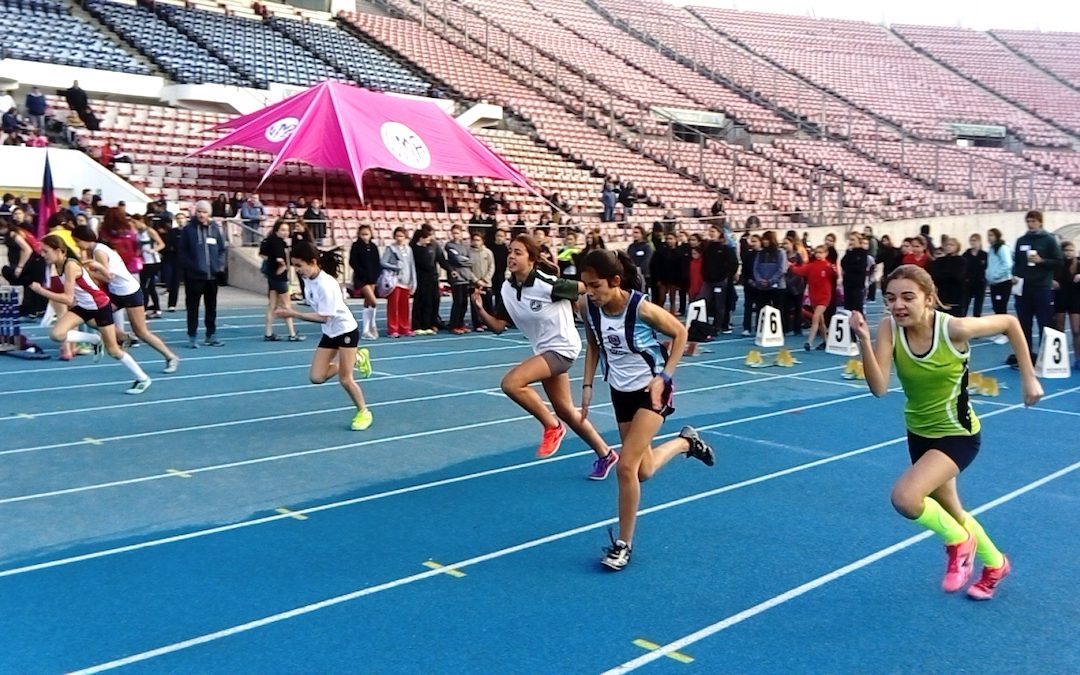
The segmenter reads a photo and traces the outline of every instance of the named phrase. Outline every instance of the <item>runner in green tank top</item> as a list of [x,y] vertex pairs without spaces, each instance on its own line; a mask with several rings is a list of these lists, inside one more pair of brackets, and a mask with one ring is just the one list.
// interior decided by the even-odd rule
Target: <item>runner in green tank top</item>
[[876,398],[887,394],[893,362],[906,397],[905,415],[912,466],[897,481],[890,497],[897,512],[940,535],[945,540],[948,561],[942,587],[947,592],[956,592],[971,578],[976,554],[984,565],[981,578],[967,589],[968,597],[979,600],[990,600],[1001,580],[1010,572],[1010,564],[971,514],[964,511],[957,490],[957,476],[969,465],[980,449],[980,423],[967,399],[969,339],[1006,334],[1018,360],[1024,404],[1031,407],[1044,395],[1035,373],[1024,336],[1016,318],[1008,314],[967,318],[950,317],[941,310],[936,290],[928,273],[913,265],[903,265],[889,275],[884,294],[889,315],[882,319],[874,345],[865,317],[854,311],[850,325],[859,343],[867,384]]

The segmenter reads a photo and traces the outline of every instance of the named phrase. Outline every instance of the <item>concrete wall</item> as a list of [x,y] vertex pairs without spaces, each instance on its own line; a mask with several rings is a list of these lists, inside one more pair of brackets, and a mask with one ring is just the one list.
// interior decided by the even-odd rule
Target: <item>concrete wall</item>
[[57,196],[64,199],[79,195],[84,188],[100,189],[104,203],[113,205],[120,201],[125,201],[129,213],[144,213],[146,204],[150,201],[145,194],[83,153],[75,150],[35,148],[20,146],[1,146],[0,151],[0,188],[15,194],[39,195],[42,185],[46,152],[49,158],[51,172]]

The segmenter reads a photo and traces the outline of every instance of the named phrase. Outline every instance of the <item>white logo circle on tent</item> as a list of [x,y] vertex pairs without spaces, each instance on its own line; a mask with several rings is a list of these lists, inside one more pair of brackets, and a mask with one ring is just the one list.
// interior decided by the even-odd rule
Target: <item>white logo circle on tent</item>
[[385,146],[397,160],[410,168],[420,170],[428,168],[431,163],[431,154],[427,146],[421,137],[409,127],[399,122],[390,121],[384,123],[381,127],[380,132],[382,140]]
[[265,132],[266,139],[274,143],[279,143],[284,141],[290,137],[296,130],[299,124],[299,120],[294,117],[286,117],[275,122],[268,127]]

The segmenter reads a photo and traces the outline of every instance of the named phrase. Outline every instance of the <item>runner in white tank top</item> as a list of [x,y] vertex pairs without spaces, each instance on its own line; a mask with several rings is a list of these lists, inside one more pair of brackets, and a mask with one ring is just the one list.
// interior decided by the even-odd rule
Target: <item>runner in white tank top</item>
[[[681,454],[699,459],[708,466],[714,465],[714,453],[693,427],[684,426],[677,437],[653,449],[651,443],[666,417],[672,413],[673,374],[687,342],[687,329],[670,313],[651,303],[640,293],[637,269],[626,253],[597,249],[585,255],[578,268],[588,296],[581,301],[582,315],[586,317],[587,347],[582,399],[582,415],[586,415],[592,398],[594,381],[598,365],[602,367],[605,379],[609,382],[611,398],[623,445],[618,475],[619,487],[619,537],[611,537],[612,544],[600,561],[612,570],[622,570],[630,561],[642,481],[649,479],[674,456]],[[656,335],[656,330],[672,338],[672,354],[666,355]]]
[[[509,397],[534,416],[545,427],[537,457],[551,457],[558,449],[569,425],[598,455],[588,479],[604,480],[620,456],[610,449],[596,430],[574,405],[567,372],[581,351],[581,340],[574,322],[572,304],[580,294],[580,282],[558,278],[556,269],[539,260],[539,247],[529,235],[519,235],[510,245],[507,260],[508,279],[502,286],[503,311],[492,317],[484,308],[480,289],[474,290],[473,303],[479,316],[496,334],[504,331],[511,322],[522,331],[532,347],[534,354],[508,372],[502,380],[502,389]],[[554,415],[531,385],[537,382],[541,383],[554,409]]]
[[[47,288],[37,281],[32,284],[31,290],[52,301],[62,303],[72,308],[57,319],[50,332],[51,339],[57,343],[72,342],[85,342],[94,345],[94,361],[99,361],[103,347],[115,359],[119,360],[135,377],[135,383],[125,392],[129,394],[141,394],[150,386],[151,380],[132,357],[119,346],[116,336],[109,298],[99,287],[86,268],[73,256],[64,241],[58,235],[48,235],[42,241],[42,254],[50,268],[50,277],[62,278],[62,292],[51,290],[57,286],[50,281]],[[98,329],[98,334],[74,330],[84,321]]]
[[[126,313],[132,329],[136,336],[159,353],[165,360],[164,373],[175,373],[180,359],[148,326],[143,292],[139,282],[126,267],[118,253],[103,243],[98,242],[93,230],[87,226],[78,226],[73,231],[73,237],[82,254],[89,258],[84,264],[99,280],[107,285],[110,297],[115,308],[114,317],[122,312]],[[133,344],[120,327],[117,320],[117,337],[125,345]]]

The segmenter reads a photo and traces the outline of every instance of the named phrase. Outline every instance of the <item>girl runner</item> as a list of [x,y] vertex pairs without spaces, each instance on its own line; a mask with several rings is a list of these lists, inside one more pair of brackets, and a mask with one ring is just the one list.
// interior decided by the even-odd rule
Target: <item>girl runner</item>
[[[286,242],[290,239],[289,224],[280,218],[274,225],[270,233],[261,243],[259,253],[264,259],[265,276],[267,280],[268,303],[265,317],[264,334],[264,341],[280,341],[278,337],[273,331],[273,327],[276,309],[280,307],[290,307],[288,254]],[[286,318],[285,322],[289,341],[296,342],[304,340],[304,336],[297,334],[292,318]]]
[[[537,456],[545,459],[557,453],[568,424],[598,455],[588,479],[603,481],[619,459],[619,454],[610,449],[595,429],[574,406],[568,372],[581,350],[581,340],[574,323],[572,302],[578,299],[581,289],[579,282],[557,278],[555,265],[542,260],[539,246],[531,236],[522,234],[512,240],[507,259],[509,277],[501,289],[502,302],[494,317],[483,308],[481,289],[474,291],[472,298],[478,317],[497,334],[503,332],[511,321],[524,333],[535,353],[506,374],[500,384],[506,395],[534,416],[545,427]],[[537,382],[541,383],[554,409],[554,416],[531,385]]]
[[889,313],[880,323],[875,347],[865,318],[858,312],[851,314],[851,327],[859,342],[867,384],[876,397],[886,394],[893,362],[907,399],[905,409],[909,454],[913,465],[896,482],[890,498],[896,511],[941,536],[946,541],[947,567],[941,588],[952,593],[964,586],[972,575],[976,553],[984,564],[981,578],[966,591],[969,597],[979,600],[990,600],[1001,580],[1011,571],[1008,559],[997,548],[974,517],[964,511],[957,490],[957,476],[972,462],[980,448],[980,424],[967,397],[969,340],[1006,333],[1019,363],[1024,404],[1032,407],[1044,394],[1035,376],[1026,340],[1017,319],[1010,315],[958,318],[944,312],[928,272],[913,265],[902,265],[888,277],[884,298]]
[[[588,296],[582,303],[582,315],[586,316],[587,350],[583,382],[582,417],[586,417],[593,392],[593,382],[598,364],[602,365],[604,377],[609,383],[612,403],[622,442],[622,459],[617,469],[619,488],[619,536],[606,551],[600,563],[614,570],[621,570],[629,563],[642,482],[653,476],[661,467],[678,454],[696,458],[711,467],[715,462],[714,452],[691,426],[684,426],[677,437],[655,448],[650,445],[666,417],[672,413],[673,374],[687,342],[687,330],[675,317],[649,302],[637,289],[639,283],[633,263],[625,253],[598,250],[589,253],[583,260],[579,271]],[[657,339],[656,330],[672,338],[672,353],[669,357]]]
[[73,237],[81,252],[90,258],[84,263],[86,268],[97,275],[98,279],[106,284],[106,289],[116,309],[114,314],[124,310],[135,334],[165,358],[166,363],[163,373],[175,373],[180,359],[165,345],[163,341],[150,331],[147,322],[143,292],[139,283],[129,271],[117,252],[97,240],[92,229],[88,226],[77,226],[73,232]]
[[137,218],[132,220],[135,226],[137,240],[139,244],[143,263],[139,275],[139,280],[146,300],[147,318],[157,319],[161,317],[161,310],[160,303],[156,289],[156,279],[161,269],[161,252],[165,247],[164,242],[156,231],[149,226],[145,219]]
[[[125,393],[135,395],[143,393],[151,385],[151,380],[135,360],[118,345],[113,324],[113,314],[109,297],[96,283],[82,263],[77,259],[58,235],[48,235],[42,241],[42,254],[46,261],[50,279],[48,289],[36,281],[31,284],[30,289],[49,300],[67,305],[72,309],[58,317],[50,332],[51,339],[56,342],[85,342],[93,345],[95,362],[100,360],[103,344],[106,351],[130,370],[136,379],[133,384]],[[84,321],[97,327],[98,334],[73,330]]]
[[346,303],[341,287],[335,278],[340,261],[333,251],[321,252],[310,242],[300,241],[293,245],[291,252],[292,263],[305,283],[304,290],[306,303],[314,311],[302,313],[291,307],[280,307],[274,312],[280,318],[295,318],[321,324],[323,336],[315,352],[309,372],[310,382],[320,384],[336,376],[357,408],[351,424],[351,430],[365,430],[371,426],[373,419],[372,413],[366,406],[364,396],[352,373],[354,365],[366,379],[372,371],[367,348],[356,349],[360,338],[358,325]]

